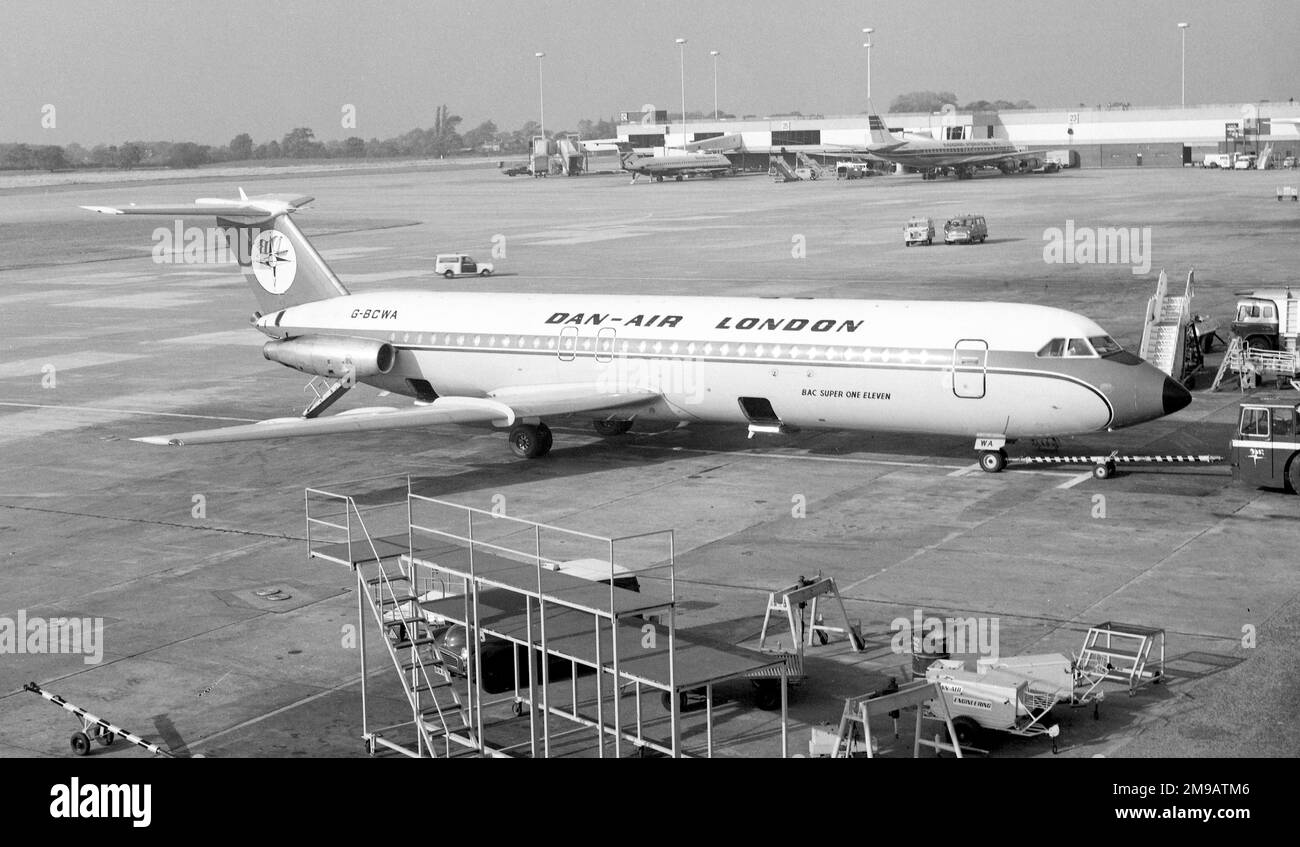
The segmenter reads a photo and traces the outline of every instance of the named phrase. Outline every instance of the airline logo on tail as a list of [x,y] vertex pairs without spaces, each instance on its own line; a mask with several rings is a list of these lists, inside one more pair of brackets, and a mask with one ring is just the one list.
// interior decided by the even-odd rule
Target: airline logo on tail
[[296,271],[297,260],[295,251],[291,242],[283,233],[273,229],[260,231],[253,243],[251,266],[258,283],[268,292],[277,295],[285,293],[293,283]]

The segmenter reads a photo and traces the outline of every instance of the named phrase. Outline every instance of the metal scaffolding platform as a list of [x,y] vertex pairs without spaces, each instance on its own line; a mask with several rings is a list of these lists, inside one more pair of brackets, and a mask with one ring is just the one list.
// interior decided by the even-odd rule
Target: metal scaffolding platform
[[[781,679],[781,755],[787,754],[787,676],[784,658],[677,635],[673,535],[671,530],[607,537],[560,528],[416,494],[407,478],[405,501],[362,507],[352,495],[313,489],[305,491],[309,556],[350,567],[356,572],[362,661],[363,736],[372,752],[380,745],[414,757],[473,752],[485,755],[551,756],[554,740],[591,730],[600,756],[650,750],[676,757],[683,755],[681,715],[685,692],[705,691],[705,755],[713,754],[713,685],[767,671]],[[369,727],[365,631],[379,631],[402,681],[411,710],[411,720],[381,729]],[[483,709],[510,701],[528,723],[528,741],[506,745],[489,743]],[[510,645],[508,662],[514,688],[511,696],[489,702],[484,693],[485,657],[493,646]],[[668,738],[654,737],[646,717],[642,694],[656,694],[669,712]],[[404,511],[404,534],[373,535],[366,526],[380,508]],[[441,642],[452,626],[465,627],[467,646],[452,656]],[[552,665],[568,670],[568,697],[563,699],[552,681]],[[417,733],[415,745],[396,743],[391,733],[413,726]],[[579,677],[595,687],[594,697],[579,697]],[[618,587],[631,574],[646,592]],[[577,727],[553,732],[552,717]]]

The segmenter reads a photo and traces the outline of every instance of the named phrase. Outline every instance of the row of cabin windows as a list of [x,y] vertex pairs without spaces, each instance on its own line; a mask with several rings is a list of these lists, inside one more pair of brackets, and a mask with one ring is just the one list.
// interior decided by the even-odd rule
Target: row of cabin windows
[[1062,357],[1106,357],[1122,351],[1122,347],[1109,336],[1103,335],[1086,338],[1057,338],[1050,341],[1038,351],[1037,356],[1057,358]]

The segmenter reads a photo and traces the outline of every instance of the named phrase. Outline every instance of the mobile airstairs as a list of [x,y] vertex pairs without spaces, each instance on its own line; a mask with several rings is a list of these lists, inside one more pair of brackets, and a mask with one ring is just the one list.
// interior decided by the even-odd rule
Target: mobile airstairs
[[1195,321],[1191,313],[1191,304],[1194,294],[1194,271],[1189,272],[1183,294],[1179,296],[1169,295],[1167,277],[1163,269],[1159,276],[1156,292],[1148,304],[1139,356],[1154,365],[1177,381],[1185,384],[1203,367],[1203,353]]

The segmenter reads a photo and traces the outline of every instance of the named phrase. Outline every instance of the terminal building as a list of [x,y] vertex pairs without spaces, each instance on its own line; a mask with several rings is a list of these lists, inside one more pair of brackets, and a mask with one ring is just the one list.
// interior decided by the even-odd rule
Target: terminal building
[[[1060,154],[1076,167],[1178,167],[1202,164],[1209,154],[1248,152],[1263,155],[1271,144],[1271,162],[1280,166],[1288,155],[1300,155],[1300,102],[1263,102],[1179,107],[1041,109],[1006,111],[962,111],[950,106],[936,113],[887,113],[881,116],[892,133],[955,141],[998,139],[1034,150],[1064,151]],[[689,121],[686,126],[668,122],[666,112],[623,112],[618,136],[644,152],[683,147],[683,143],[739,134],[747,157],[765,165],[767,154],[784,149],[791,153],[823,145],[861,147],[869,143],[868,116],[777,116],[761,119]]]

